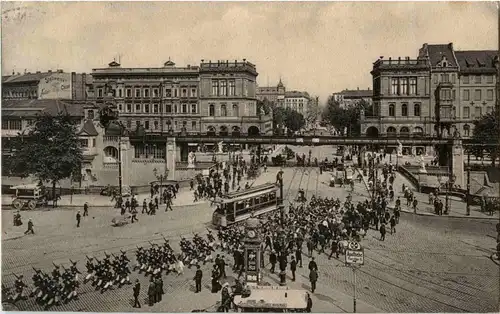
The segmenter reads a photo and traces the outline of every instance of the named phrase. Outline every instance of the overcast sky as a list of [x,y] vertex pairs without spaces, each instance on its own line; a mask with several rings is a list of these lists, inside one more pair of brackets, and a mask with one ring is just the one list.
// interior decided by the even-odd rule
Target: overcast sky
[[92,68],[104,67],[120,53],[123,67],[160,67],[169,57],[180,66],[199,64],[201,59],[222,60],[246,59],[257,65],[259,86],[276,85],[281,76],[288,90],[302,90],[319,96],[323,102],[329,94],[348,88],[352,89],[372,87],[370,71],[375,60],[379,57],[415,56],[423,43],[454,43],[455,49],[498,49],[498,22],[496,6],[491,3],[418,3],[405,2],[381,3],[319,2],[310,3],[216,2],[201,2],[95,3],[91,2],[17,3],[2,3],[2,73],[57,69],[90,73]]

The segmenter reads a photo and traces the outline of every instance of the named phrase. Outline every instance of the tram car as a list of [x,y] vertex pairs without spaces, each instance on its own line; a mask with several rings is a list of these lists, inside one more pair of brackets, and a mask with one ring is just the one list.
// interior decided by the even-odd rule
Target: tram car
[[255,216],[259,216],[277,209],[278,201],[278,185],[271,183],[267,183],[262,185],[257,186],[241,191],[234,192],[226,194],[223,198],[215,201],[217,207],[212,216],[212,224],[216,227],[226,227],[232,224],[246,220],[253,214]]

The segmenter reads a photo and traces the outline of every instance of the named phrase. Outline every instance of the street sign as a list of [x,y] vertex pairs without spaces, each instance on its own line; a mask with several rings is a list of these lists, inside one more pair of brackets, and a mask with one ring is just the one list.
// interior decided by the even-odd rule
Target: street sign
[[359,243],[354,241],[349,241],[346,249],[345,256],[345,260],[346,264],[364,265],[364,251]]
[[303,138],[296,138],[296,143],[303,143]]
[[361,250],[361,247],[359,243],[358,242],[350,241],[348,243],[348,249],[351,250],[358,251],[356,250]]
[[346,264],[364,265],[364,251],[362,250],[355,250],[357,251],[351,250],[346,250],[345,255],[345,260]]
[[312,141],[314,143],[319,143],[320,141],[320,139],[318,138],[313,138]]

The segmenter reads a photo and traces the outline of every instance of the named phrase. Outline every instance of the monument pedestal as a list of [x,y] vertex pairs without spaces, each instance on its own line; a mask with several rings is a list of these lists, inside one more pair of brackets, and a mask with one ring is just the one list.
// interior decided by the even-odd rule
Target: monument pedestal
[[418,175],[418,179],[420,190],[421,190],[422,185],[428,185],[428,175],[426,170],[424,169],[420,169]]

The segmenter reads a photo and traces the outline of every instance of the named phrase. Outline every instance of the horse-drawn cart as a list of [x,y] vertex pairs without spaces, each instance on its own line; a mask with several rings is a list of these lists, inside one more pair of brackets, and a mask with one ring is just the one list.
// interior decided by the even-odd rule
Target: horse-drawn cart
[[31,210],[35,209],[39,205],[47,205],[47,199],[44,187],[34,184],[29,184],[27,185],[20,185],[11,187],[12,190],[15,190],[15,196],[12,205],[16,210],[20,210],[26,207],[26,208]]

